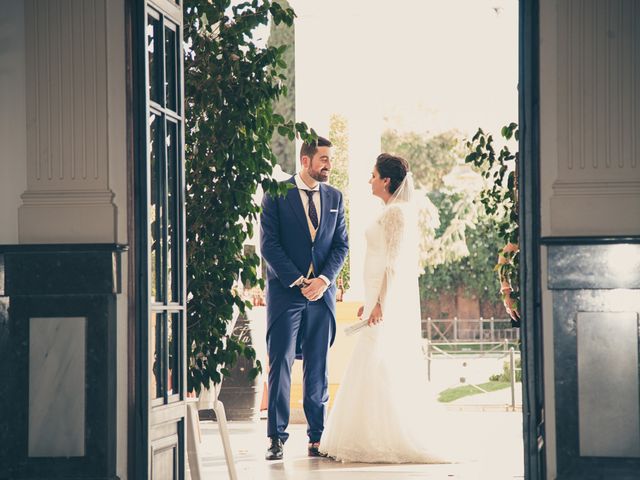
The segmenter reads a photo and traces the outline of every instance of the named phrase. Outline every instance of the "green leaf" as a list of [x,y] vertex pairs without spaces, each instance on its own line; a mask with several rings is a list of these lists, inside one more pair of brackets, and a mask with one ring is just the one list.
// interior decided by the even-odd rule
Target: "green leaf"
[[283,136],[288,136],[291,131],[290,129],[283,125],[281,125],[277,127],[277,129],[278,133]]

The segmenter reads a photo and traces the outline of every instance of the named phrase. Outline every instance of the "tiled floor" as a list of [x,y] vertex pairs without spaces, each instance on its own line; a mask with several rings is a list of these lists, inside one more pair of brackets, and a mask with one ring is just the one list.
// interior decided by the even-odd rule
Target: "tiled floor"
[[[268,462],[263,459],[267,444],[265,419],[256,423],[230,422],[232,448],[239,480],[388,480],[421,479],[509,480],[523,478],[522,413],[501,412],[459,411],[452,416],[450,427],[461,433],[455,455],[474,459],[463,463],[432,465],[381,465],[342,463],[326,459],[307,458],[306,453],[306,443],[305,424],[291,425],[289,429],[291,436],[285,447],[285,457],[283,461]],[[205,480],[229,478],[217,424],[210,422],[201,422],[202,443],[200,448]]]

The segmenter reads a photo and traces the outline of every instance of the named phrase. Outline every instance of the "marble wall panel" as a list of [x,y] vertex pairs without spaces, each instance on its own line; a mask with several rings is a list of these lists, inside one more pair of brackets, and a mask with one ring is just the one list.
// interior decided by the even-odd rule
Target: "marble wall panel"
[[36,317],[29,320],[29,404],[28,449],[30,457],[76,457],[85,455],[85,370],[86,348],[86,318],[82,317],[50,318]]

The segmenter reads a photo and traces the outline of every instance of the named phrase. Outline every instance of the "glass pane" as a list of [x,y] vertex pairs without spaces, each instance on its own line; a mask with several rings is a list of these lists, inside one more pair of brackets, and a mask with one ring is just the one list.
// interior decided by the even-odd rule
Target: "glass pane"
[[163,314],[161,313],[152,314],[150,343],[151,349],[151,371],[150,382],[151,380],[150,390],[151,398],[154,399],[163,397],[164,384],[163,379]]
[[180,198],[178,194],[179,190],[178,183],[179,178],[178,173],[180,165],[178,153],[178,128],[177,124],[167,120],[167,134],[166,138],[167,150],[167,158],[168,180],[167,188],[168,202],[167,206],[168,222],[168,234],[167,238],[168,246],[168,256],[167,260],[168,264],[168,288],[169,302],[179,302],[179,271],[180,267],[179,262],[179,255],[180,244],[178,239],[178,235],[180,230],[179,215]]
[[165,83],[166,93],[166,107],[174,111],[177,111],[177,106],[178,66],[176,50],[177,48],[176,42],[177,36],[176,31],[168,27],[165,27],[165,71],[166,79]]
[[162,92],[161,88],[162,82],[162,59],[161,28],[160,20],[155,18],[149,14],[147,26],[147,44],[149,89],[149,97],[153,102],[160,103],[162,99]]
[[150,143],[149,147],[150,157],[149,161],[150,167],[150,198],[149,213],[150,235],[150,262],[151,290],[150,294],[152,302],[159,302],[163,301],[163,245],[162,228],[163,218],[162,185],[163,187],[162,165],[160,151],[161,145],[160,138],[160,128],[161,128],[159,116],[152,113],[150,116],[149,139]]
[[168,339],[169,359],[168,382],[168,395],[176,394],[180,393],[181,368],[180,359],[181,331],[180,312],[170,313],[170,320],[168,324]]

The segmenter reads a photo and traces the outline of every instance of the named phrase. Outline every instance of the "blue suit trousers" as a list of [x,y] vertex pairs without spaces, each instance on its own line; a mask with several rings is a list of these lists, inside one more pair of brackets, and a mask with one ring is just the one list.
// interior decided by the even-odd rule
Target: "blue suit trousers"
[[291,372],[296,354],[296,344],[298,341],[303,358],[303,406],[308,425],[307,433],[310,442],[316,442],[320,440],[324,427],[329,397],[328,390],[328,352],[333,334],[332,314],[323,299],[313,302],[308,301],[301,296],[300,300],[292,303],[273,323],[267,332],[267,346],[269,358],[268,393],[268,437],[279,437],[284,443],[289,435],[286,431],[290,416]]

